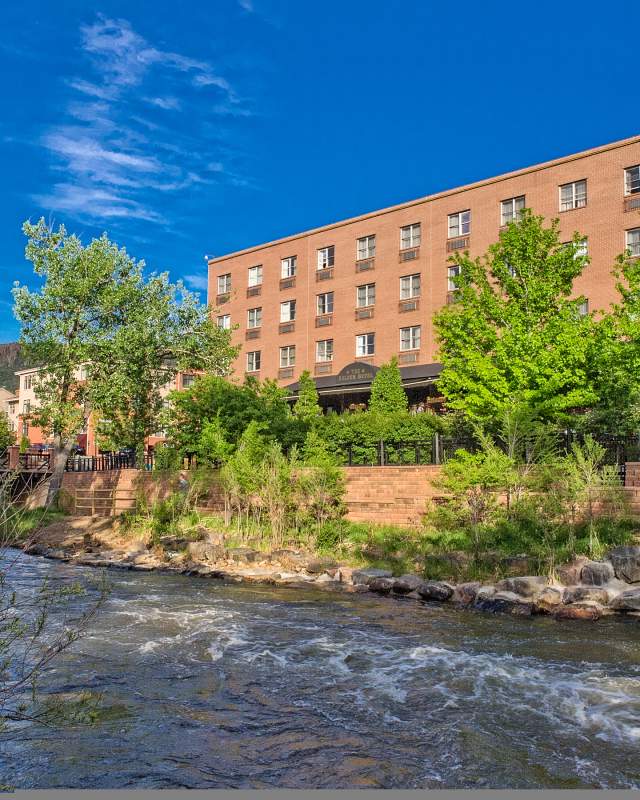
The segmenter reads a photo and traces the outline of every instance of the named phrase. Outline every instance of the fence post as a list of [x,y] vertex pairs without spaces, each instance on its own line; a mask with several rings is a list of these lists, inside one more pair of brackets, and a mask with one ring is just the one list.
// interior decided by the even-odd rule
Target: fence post
[[436,465],[440,465],[440,439],[439,434],[436,430],[433,435],[432,442],[432,463]]
[[384,441],[380,439],[379,445],[379,449],[378,462],[380,466],[384,466],[385,460]]

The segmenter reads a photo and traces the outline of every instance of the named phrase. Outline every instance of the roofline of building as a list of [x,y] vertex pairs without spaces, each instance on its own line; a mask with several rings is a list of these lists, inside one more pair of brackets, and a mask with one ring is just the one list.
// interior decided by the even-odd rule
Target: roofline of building
[[288,243],[307,236],[320,233],[379,216],[425,203],[452,196],[470,190],[494,184],[517,177],[525,175],[633,144],[640,143],[640,134],[628,138],[604,145],[599,146],[573,154],[509,172],[451,189],[439,192],[416,199],[370,212],[304,231],[209,259],[208,265],[220,264],[229,259]]

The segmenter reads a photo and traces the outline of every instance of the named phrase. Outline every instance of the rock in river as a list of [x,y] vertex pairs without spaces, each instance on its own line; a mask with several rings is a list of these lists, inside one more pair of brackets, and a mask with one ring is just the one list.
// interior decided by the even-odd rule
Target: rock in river
[[228,558],[235,562],[244,563],[252,563],[260,559],[260,553],[248,547],[239,547],[228,550],[227,553]]
[[607,590],[599,586],[575,586],[573,587],[568,587],[565,591],[563,602],[566,604],[577,603],[587,601],[591,601],[605,605],[609,602],[609,594]]
[[537,612],[542,613],[552,613],[555,608],[563,603],[564,590],[556,587],[546,586],[534,601],[534,607]]
[[588,561],[582,566],[581,577],[581,583],[594,586],[603,586],[613,579],[615,575],[613,565],[608,561]]
[[477,595],[474,605],[478,610],[493,612],[505,612],[520,616],[530,616],[533,611],[533,602],[524,599],[520,596],[512,592],[506,591],[501,591],[492,593],[484,593],[481,589]]
[[459,584],[455,587],[453,597],[454,602],[464,606],[467,606],[473,603],[476,597],[481,585],[479,582],[467,582],[465,583]]
[[498,591],[504,591],[511,592],[522,597],[532,597],[540,592],[547,584],[547,578],[540,576],[523,576],[507,578],[498,582],[497,587]]
[[424,600],[433,600],[443,602],[448,600],[454,594],[454,587],[448,583],[440,581],[426,581],[416,588],[418,593]]
[[319,557],[310,559],[306,566],[307,573],[316,574],[320,574],[325,572],[328,570],[333,569],[337,566],[337,562],[330,558]]
[[568,620],[572,619],[579,620],[589,620],[594,621],[600,618],[604,612],[603,606],[598,603],[591,601],[587,601],[558,606],[553,613],[554,618],[561,620]]
[[406,574],[399,577],[394,580],[393,591],[399,594],[408,594],[418,589],[424,583],[423,579],[419,576],[411,574]]
[[367,568],[365,569],[357,570],[352,573],[352,582],[355,584],[368,584],[375,578],[392,578],[392,572],[387,570],[372,568]]
[[640,611],[640,587],[636,588],[633,588],[619,594],[610,604],[610,608],[615,610],[628,612],[633,611]]
[[369,581],[368,586],[370,591],[382,594],[389,594],[394,586],[394,580],[389,577],[374,577]]
[[608,553],[608,559],[611,561],[616,577],[629,583],[633,583],[640,582],[640,546],[624,546],[616,547]]

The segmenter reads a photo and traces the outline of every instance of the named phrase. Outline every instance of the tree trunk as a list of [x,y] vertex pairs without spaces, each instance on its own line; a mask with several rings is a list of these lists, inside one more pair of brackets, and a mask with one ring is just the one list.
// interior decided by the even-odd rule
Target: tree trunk
[[71,452],[73,444],[71,440],[67,441],[63,443],[61,436],[55,436],[53,464],[53,469],[50,478],[46,501],[46,508],[51,507],[56,501],[61,487],[67,460]]

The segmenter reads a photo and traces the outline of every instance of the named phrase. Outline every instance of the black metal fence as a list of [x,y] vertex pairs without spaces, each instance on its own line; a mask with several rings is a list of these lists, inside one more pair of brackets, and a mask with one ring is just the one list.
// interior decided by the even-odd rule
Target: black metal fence
[[137,469],[152,470],[154,467],[154,455],[146,454],[142,460],[137,459],[135,453],[108,453],[95,456],[86,456],[76,455],[69,458],[66,463],[65,467],[65,471],[70,472],[85,472],[108,471],[126,469]]

